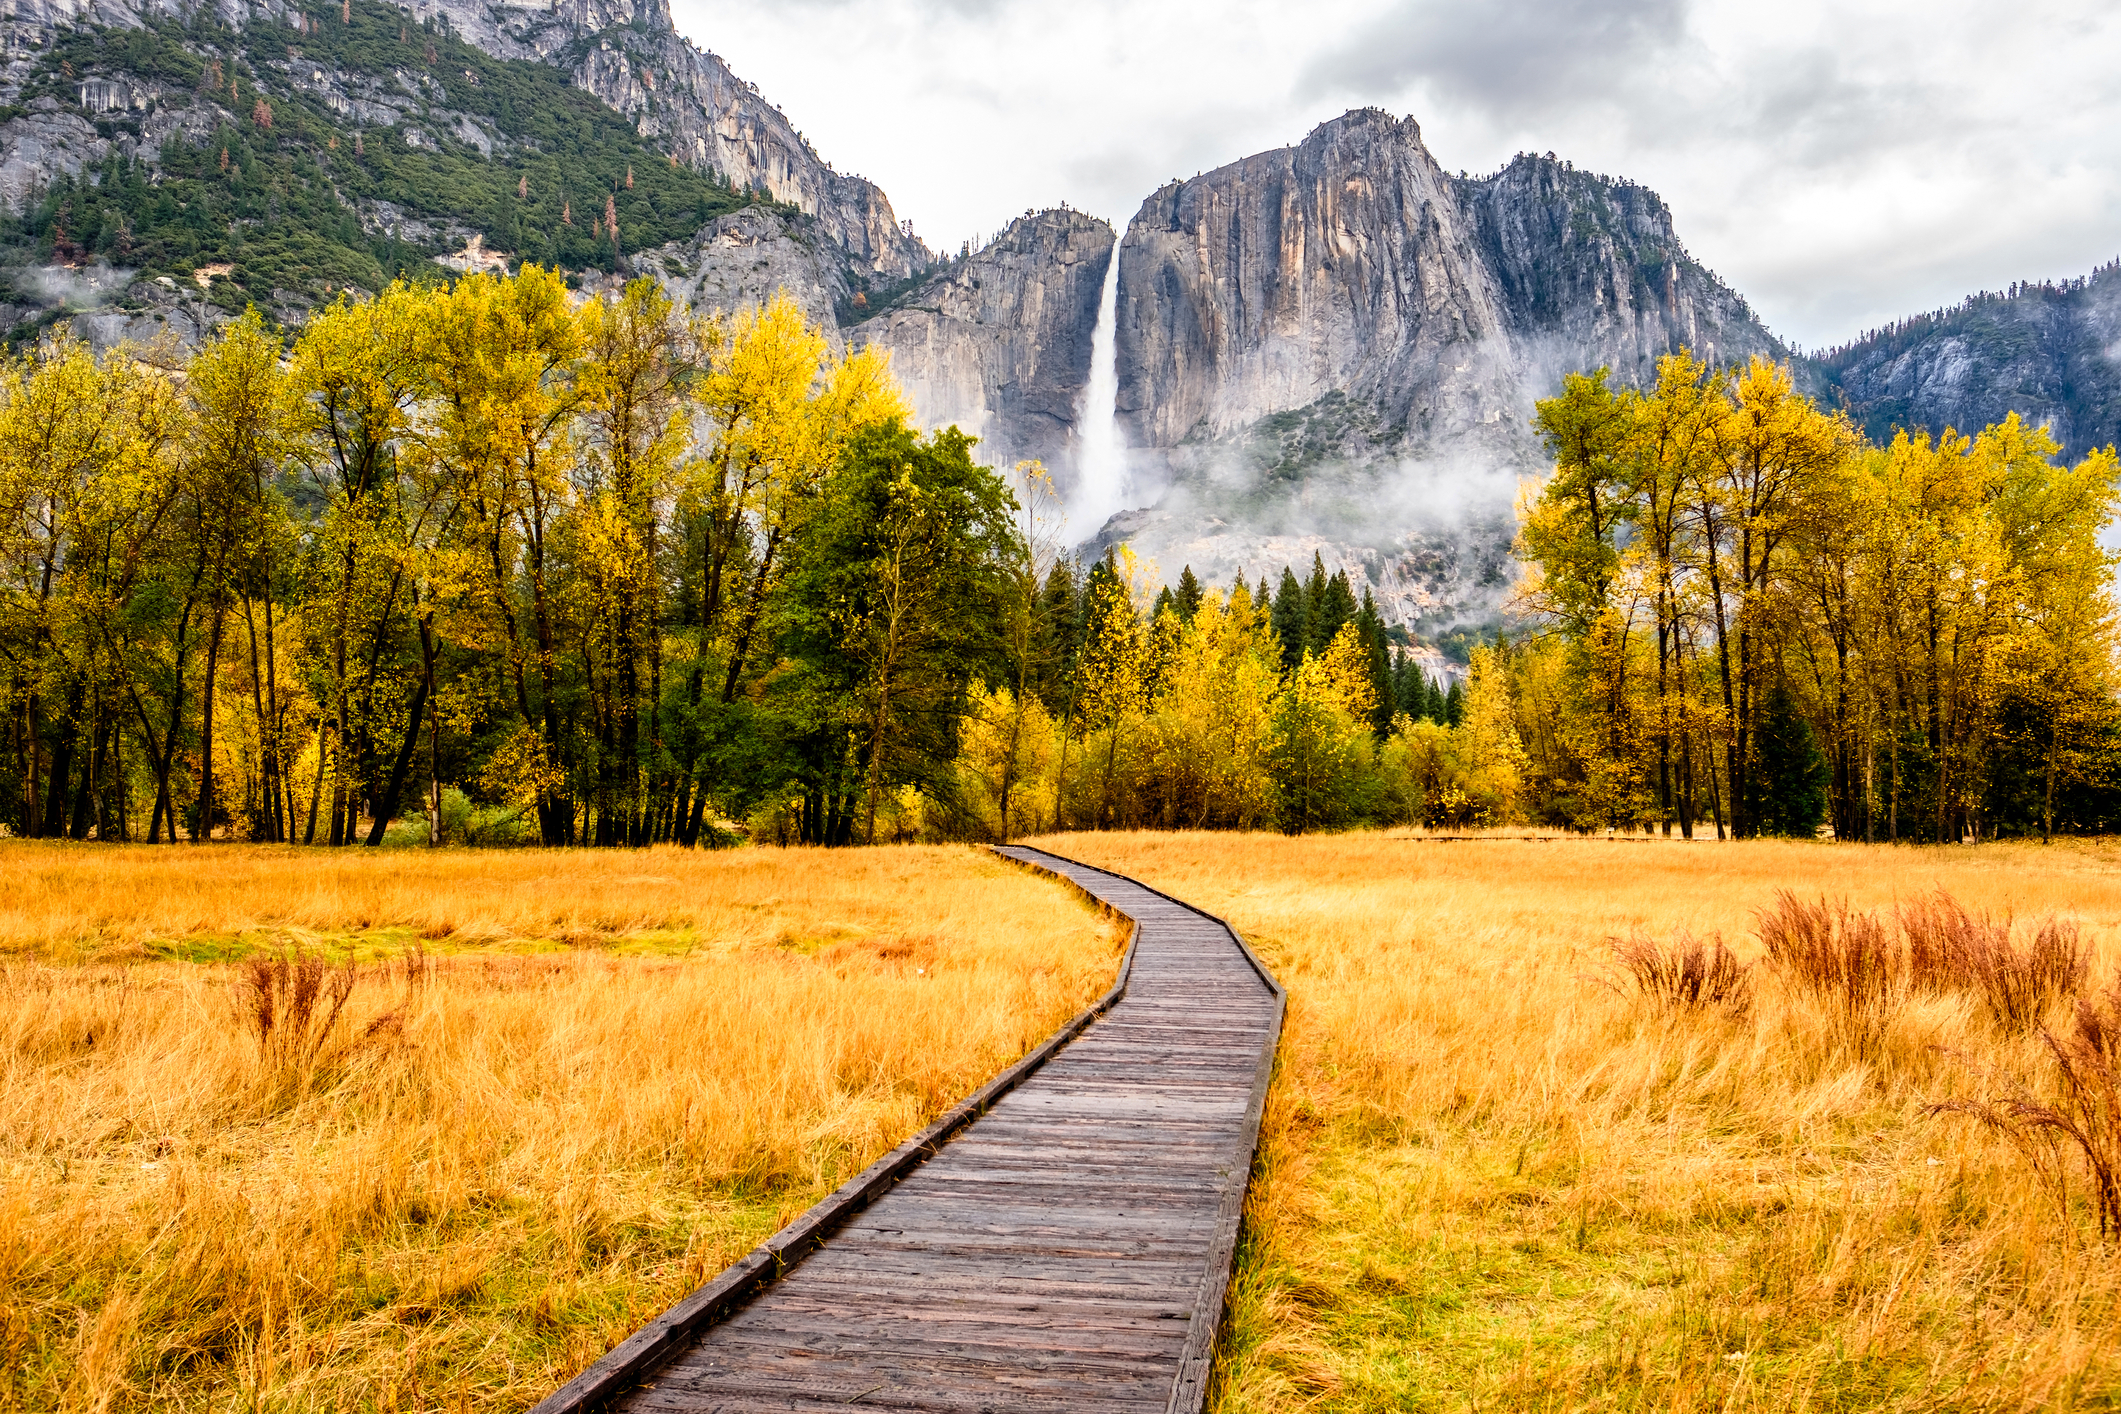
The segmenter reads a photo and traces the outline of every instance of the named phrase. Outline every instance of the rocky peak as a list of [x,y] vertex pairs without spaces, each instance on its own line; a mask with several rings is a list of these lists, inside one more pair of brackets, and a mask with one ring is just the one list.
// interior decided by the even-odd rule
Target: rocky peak
[[[1509,326],[1528,364],[1550,363],[1558,352],[1571,368],[1608,365],[1625,381],[1647,378],[1657,357],[1684,345],[1711,363],[1740,362],[1758,353],[1786,359],[1790,353],[1762,327],[1744,300],[1691,258],[1675,231],[1669,207],[1653,192],[1637,184],[1593,174],[1553,157],[1521,154],[1497,174],[1458,181],[1458,198],[1472,217],[1504,303]],[[1559,381],[1552,368],[1543,370],[1545,382]]]
[[533,58],[567,69],[576,84],[632,119],[640,135],[700,171],[711,171],[742,188],[760,190],[814,218],[824,235],[844,247],[859,266],[885,280],[900,280],[935,263],[933,253],[898,220],[882,190],[862,178],[839,173],[823,160],[780,110],[716,56],[679,35],[666,0],[553,0],[549,8],[481,0],[415,0],[414,17],[441,16],[465,40],[501,58]]
[[1501,295],[1480,251],[1478,229],[1458,204],[1456,188],[1421,144],[1418,124],[1365,108],[1318,127],[1299,144],[1254,156],[1152,194],[1131,223],[1122,248],[1118,348],[1121,420],[1136,447],[1161,448],[1228,437],[1269,415],[1310,405],[1331,392],[1345,393],[1375,412],[1384,441],[1468,432],[1484,424],[1510,391],[1497,357],[1505,330]]
[[[934,264],[935,256],[895,215],[886,196],[870,182],[832,170],[779,110],[716,58],[677,33],[666,0],[558,0],[532,6],[517,0],[415,0],[404,13],[412,24],[442,23],[456,37],[498,59],[539,61],[564,70],[575,84],[627,116],[640,136],[675,160],[746,190],[760,192],[813,218],[819,232],[845,250],[862,280],[901,281]],[[82,23],[136,28],[151,16],[179,17],[179,0],[10,0],[0,24],[0,102],[11,102],[55,31]],[[87,122],[58,120],[0,132],[0,194],[18,206],[23,190],[102,159],[106,149]],[[299,31],[313,19],[303,7],[280,0],[219,0],[212,10],[235,29],[275,25]],[[153,80],[120,71],[96,75],[77,97],[91,113],[113,106],[138,107],[134,93],[152,94]],[[152,161],[154,146],[147,143],[140,153]]]
[[1656,356],[1685,345],[1722,362],[1782,349],[1738,298],[1685,253],[1665,205],[1647,189],[1593,175],[1550,157],[1521,157],[1490,177],[1452,177],[1438,167],[1413,120],[1363,108],[1317,127],[1302,141],[1160,189],[1145,201],[1122,242],[1118,319],[1119,413],[1154,508],[1114,522],[1105,539],[1126,538],[1168,571],[1185,562],[1220,581],[1240,566],[1277,571],[1286,555],[1318,553],[1372,589],[1390,619],[1423,626],[1491,613],[1507,589],[1511,502],[1519,478],[1541,465],[1532,409],[1571,370],[1610,363],[1624,381],[1651,377]]

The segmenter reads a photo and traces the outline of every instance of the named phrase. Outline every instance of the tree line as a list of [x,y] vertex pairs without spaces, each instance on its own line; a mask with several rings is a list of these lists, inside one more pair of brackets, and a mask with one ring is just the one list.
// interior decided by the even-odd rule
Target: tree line
[[1788,370],[1760,360],[1743,369],[1712,369],[1685,352],[1662,360],[1652,387],[1613,388],[1605,372],[1574,376],[1537,413],[1555,468],[1523,510],[1520,549],[1529,569],[1523,598],[1545,630],[1513,655],[1510,671],[1532,777],[1520,809],[1562,823],[1805,835],[1828,823],[1837,838],[1949,841],[2013,832],[2106,829],[2120,817],[2121,718],[2112,683],[2112,559],[2099,540],[2113,516],[2121,468],[2111,447],[2065,466],[2049,433],[2011,418],[1973,434],[1899,431],[1883,446],[1797,392]]
[[609,845],[701,841],[765,795],[800,799],[804,839],[846,841],[874,825],[863,804],[920,777],[918,761],[942,750],[968,677],[986,669],[1012,535],[1008,492],[954,431],[919,439],[880,355],[835,356],[788,301],[726,321],[692,317],[643,279],[616,296],[577,301],[558,275],[530,266],[515,278],[471,277],[446,290],[393,286],[372,300],[345,299],[315,315],[290,345],[248,313],[186,359],[165,346],[94,355],[63,335],[0,368],[0,670],[9,727],[3,821],[14,834],[151,841],[222,836],[322,844],[382,843],[394,818],[425,812],[428,837]]
[[837,354],[787,299],[723,320],[676,308],[652,280],[584,301],[557,274],[536,268],[331,304],[289,340],[249,312],[187,357],[168,344],[94,354],[62,333],[0,367],[0,683],[8,726],[0,823],[15,835],[157,842],[221,837],[327,846],[415,841],[567,845],[714,844],[748,836],[820,844],[1140,823],[1310,828],[1407,815],[1374,766],[1397,718],[1458,719],[1462,692],[1423,675],[1342,572],[1209,593],[1187,572],[1157,597],[1124,555],[1081,566],[1057,550],[1057,497],[1036,462],[996,474],[954,428],[921,437],[880,353]]
[[1972,435],[1900,431],[1884,446],[1799,392],[1788,369],[1766,361],[1718,370],[1683,352],[1662,360],[1650,388],[1615,388],[1606,370],[1573,376],[1536,410],[1552,469],[1521,501],[1516,632],[1478,645],[1444,694],[1338,579],[1235,586],[1204,599],[1188,571],[1175,593],[1126,593],[1118,562],[1091,567],[1081,645],[1052,652],[1062,692],[977,692],[960,779],[988,831],[1121,826],[1332,828],[1355,824],[1512,825],[1698,833],[1934,841],[2121,827],[2121,711],[2112,680],[2112,556],[2100,543],[2114,513],[2121,468],[2111,447],[2066,466],[2052,437],[2013,418]]
[[329,305],[290,339],[247,313],[187,357],[168,344],[96,355],[62,333],[0,367],[0,681],[9,733],[0,768],[0,822],[11,834],[112,840],[619,845],[990,838],[1057,828],[1281,828],[1518,823],[1808,834],[1826,817],[1840,837],[1925,838],[2102,824],[2121,736],[2109,675],[2106,525],[2118,478],[2110,451],[2063,468],[2045,435],[2012,422],[1970,438],[1903,436],[1881,449],[1800,396],[1774,365],[1720,372],[1678,355],[1644,391],[1585,374],[1538,410],[1555,469],[1522,505],[1523,626],[1475,648],[1461,671],[1414,653],[1342,571],[1203,587],[1188,567],[1171,586],[1122,551],[1082,565],[1063,552],[1057,495],[1036,462],[995,472],[954,428],[921,437],[880,353],[836,353],[787,299],[726,319],[677,308],[651,280],[586,300],[532,267]]

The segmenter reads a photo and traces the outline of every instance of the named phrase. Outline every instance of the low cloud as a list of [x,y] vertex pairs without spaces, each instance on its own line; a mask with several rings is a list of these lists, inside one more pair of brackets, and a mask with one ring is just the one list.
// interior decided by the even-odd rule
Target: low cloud
[[115,271],[110,265],[99,262],[84,269],[71,269],[63,267],[26,267],[13,272],[13,283],[25,293],[32,293],[45,305],[65,305],[74,310],[87,311],[102,308],[121,295],[131,278],[131,271]]

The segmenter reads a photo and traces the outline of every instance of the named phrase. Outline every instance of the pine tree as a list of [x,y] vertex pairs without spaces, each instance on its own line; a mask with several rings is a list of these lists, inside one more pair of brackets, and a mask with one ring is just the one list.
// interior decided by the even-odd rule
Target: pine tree
[[1389,734],[1396,704],[1390,655],[1386,642],[1386,631],[1367,586],[1355,621],[1362,648],[1367,658],[1372,695],[1371,727],[1380,741]]
[[1036,689],[1047,710],[1058,718],[1066,713],[1072,698],[1075,663],[1080,645],[1081,614],[1080,595],[1073,561],[1062,556],[1049,571],[1041,596],[1041,626],[1046,638],[1039,658],[1044,666]]
[[1292,672],[1301,662],[1308,643],[1308,615],[1304,592],[1290,568],[1285,567],[1280,585],[1271,602],[1270,623],[1281,643],[1282,663],[1285,672]]
[[1313,653],[1321,652],[1330,638],[1330,634],[1321,634],[1320,629],[1325,614],[1328,579],[1319,553],[1314,551],[1314,559],[1309,576],[1302,582],[1302,600],[1304,608],[1303,643]]
[[1178,613],[1183,621],[1190,623],[1202,604],[1205,593],[1189,564],[1183,570],[1174,599]]
[[[1344,569],[1324,580],[1309,626],[1312,651],[1320,652],[1335,639],[1341,628],[1357,618],[1358,606]],[[1314,559],[1314,579],[1322,568],[1322,564]]]
[[1400,649],[1394,655],[1392,671],[1392,700],[1396,711],[1418,721],[1424,714],[1426,705],[1425,682],[1418,665],[1406,650]]
[[1785,684],[1778,682],[1770,690],[1763,705],[1756,744],[1755,768],[1747,782],[1750,792],[1748,816],[1759,834],[1812,839],[1826,817],[1829,768],[1817,746],[1810,727],[1799,713]]

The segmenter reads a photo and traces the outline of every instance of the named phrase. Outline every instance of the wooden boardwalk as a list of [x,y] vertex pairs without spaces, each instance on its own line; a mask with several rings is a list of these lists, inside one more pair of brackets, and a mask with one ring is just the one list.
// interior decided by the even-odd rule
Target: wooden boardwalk
[[1136,922],[1135,939],[1114,992],[1051,1043],[824,1204],[540,1406],[537,1414],[608,1408],[651,1414],[722,1414],[866,1407],[945,1411],[1064,1410],[1085,1414],[1167,1414],[1200,1409],[1282,1012],[1282,992],[1226,924],[1127,879],[1017,846],[1002,853],[1059,874]]

